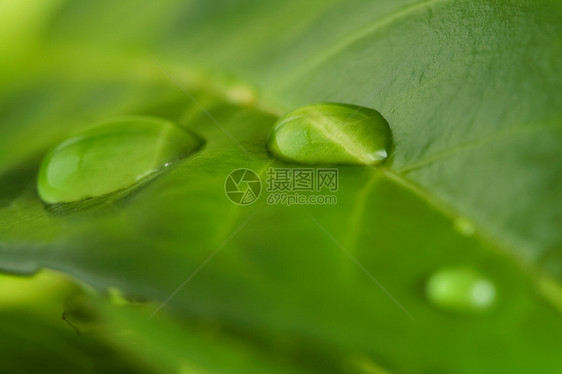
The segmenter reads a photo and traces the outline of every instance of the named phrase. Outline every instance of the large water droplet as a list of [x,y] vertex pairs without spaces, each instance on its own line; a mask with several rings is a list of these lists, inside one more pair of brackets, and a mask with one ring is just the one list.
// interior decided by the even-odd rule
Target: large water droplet
[[150,117],[133,116],[116,118],[100,124],[64,141],[48,153],[42,162],[38,178],[38,192],[42,200],[48,203],[72,202],[103,195],[129,187],[150,174],[164,167],[168,163],[186,156],[197,150],[203,144],[200,138],[177,127],[172,122]]
[[369,108],[345,104],[327,103],[303,107],[293,111],[280,118],[269,135],[268,148],[276,157],[285,161],[306,164],[362,164],[375,165],[381,163],[387,158],[391,145],[391,132],[388,124],[379,112]]
[[491,281],[475,270],[470,268],[446,268],[435,272],[428,280],[426,286],[426,293],[429,300],[435,305],[443,309],[447,310],[471,312],[479,312],[487,310],[493,305],[496,294],[496,289],[494,285]]

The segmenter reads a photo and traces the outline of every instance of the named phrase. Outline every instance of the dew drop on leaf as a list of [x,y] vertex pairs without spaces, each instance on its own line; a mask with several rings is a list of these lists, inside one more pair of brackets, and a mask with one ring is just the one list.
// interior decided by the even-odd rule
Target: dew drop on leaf
[[493,282],[475,270],[470,268],[446,268],[438,271],[431,275],[426,284],[426,293],[427,297],[432,304],[442,309],[447,310],[463,312],[481,312],[489,309],[494,303],[496,295],[496,288]]
[[284,161],[303,164],[319,165],[328,164],[359,164],[376,165],[382,163],[388,156],[391,146],[391,131],[387,122],[380,113],[373,109],[354,105],[334,103],[326,103],[302,107],[291,112],[280,118],[269,135],[268,148],[275,157]]
[[475,230],[474,224],[468,219],[463,217],[458,217],[460,218],[455,219],[453,223],[455,230],[463,235],[467,236],[471,236],[474,234]]
[[48,153],[43,159],[38,176],[37,187],[39,195],[45,203],[58,203],[79,201],[87,198],[100,196],[132,186],[143,178],[165,167],[174,161],[187,156],[196,151],[202,144],[202,140],[195,135],[181,129],[170,122],[162,119],[140,116],[131,116],[112,119],[104,122],[62,142]]

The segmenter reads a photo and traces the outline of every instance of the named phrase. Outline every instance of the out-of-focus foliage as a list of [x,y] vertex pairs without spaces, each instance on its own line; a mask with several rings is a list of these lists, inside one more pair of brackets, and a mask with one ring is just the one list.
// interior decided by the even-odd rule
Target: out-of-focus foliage
[[108,344],[107,333],[99,324],[99,313],[91,308],[84,309],[84,292],[64,279],[54,274],[41,273],[33,278],[16,278],[3,275],[0,278],[0,351],[0,366],[5,373],[35,373],[39,372],[52,373],[150,373],[124,353],[127,351]]
[[[105,364],[125,370],[163,372],[233,372],[552,373],[562,367],[559,345],[561,340],[562,222],[562,4],[557,1],[296,1],[14,1],[0,1],[0,119],[0,269],[28,274],[44,267],[64,272],[104,293],[110,286],[121,290],[127,299],[150,300],[150,304],[115,306],[96,295],[83,294],[83,308],[97,315],[92,334],[76,334],[53,310],[65,310],[61,290],[54,288],[33,303],[13,302],[2,322],[1,344],[11,349],[0,352],[2,362],[28,364],[36,361],[15,358],[36,340],[41,353],[73,351],[52,357],[53,370],[105,371]],[[337,206],[271,207],[262,199],[247,208],[234,205],[224,196],[224,179],[235,168],[249,168],[259,173],[265,183],[268,166],[291,167],[272,158],[266,150],[267,135],[280,114],[299,107],[329,100],[378,109],[392,127],[394,146],[391,156],[381,168],[341,166]],[[35,185],[39,161],[52,146],[96,122],[116,115],[149,115],[169,119],[205,138],[205,147],[126,196],[112,197],[94,206],[46,207],[38,198]],[[482,314],[447,313],[430,304],[424,294],[424,283],[435,271],[452,266],[473,267],[493,281],[498,291],[494,308]],[[218,248],[222,250],[151,319],[148,314]],[[350,252],[407,309],[411,319],[351,261],[341,247]],[[187,88],[222,126],[218,126],[177,85]]]

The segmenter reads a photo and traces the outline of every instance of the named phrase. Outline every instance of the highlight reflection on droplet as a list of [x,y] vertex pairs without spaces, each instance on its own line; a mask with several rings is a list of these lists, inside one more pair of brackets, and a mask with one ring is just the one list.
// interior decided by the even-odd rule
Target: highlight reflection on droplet
[[72,202],[103,195],[131,186],[146,176],[159,170],[175,160],[185,157],[194,152],[202,145],[202,139],[179,128],[169,121],[156,118],[136,116],[111,119],[100,124],[64,141],[48,153],[44,158],[40,168],[37,185],[39,196],[47,203]]
[[431,275],[426,284],[426,294],[429,301],[436,306],[442,309],[447,310],[465,312],[481,312],[489,309],[495,301],[496,295],[496,288],[493,282],[474,269],[461,267],[462,268],[446,268],[438,271]]

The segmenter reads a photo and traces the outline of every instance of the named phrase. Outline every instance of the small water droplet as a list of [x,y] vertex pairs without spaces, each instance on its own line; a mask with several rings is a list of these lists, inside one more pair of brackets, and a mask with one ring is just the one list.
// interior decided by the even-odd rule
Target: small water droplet
[[465,312],[481,312],[489,309],[494,304],[496,293],[496,289],[494,283],[475,270],[470,268],[446,268],[438,271],[431,275],[426,284],[426,294],[430,302],[442,309]]
[[268,141],[268,148],[273,155],[284,161],[305,164],[361,164],[374,165],[379,164],[387,158],[391,147],[391,133],[389,125],[379,112],[373,109],[347,104],[327,103],[303,107],[293,111],[280,118],[270,134]]
[[168,165],[173,161],[185,157],[194,152],[202,145],[202,141],[196,136],[177,127],[171,122],[155,118],[138,116],[116,118],[102,123],[64,141],[53,149],[44,157],[40,169],[37,184],[38,192],[42,200],[48,203],[58,203],[79,201],[87,198],[100,196],[132,186],[138,181]]
[[466,236],[471,236],[475,233],[475,228],[472,222],[468,219],[464,217],[460,217],[456,219],[455,219],[453,224],[456,231]]
[[242,84],[236,84],[228,89],[226,92],[227,98],[232,102],[247,105],[253,105],[256,101],[256,94],[254,90],[250,87]]

